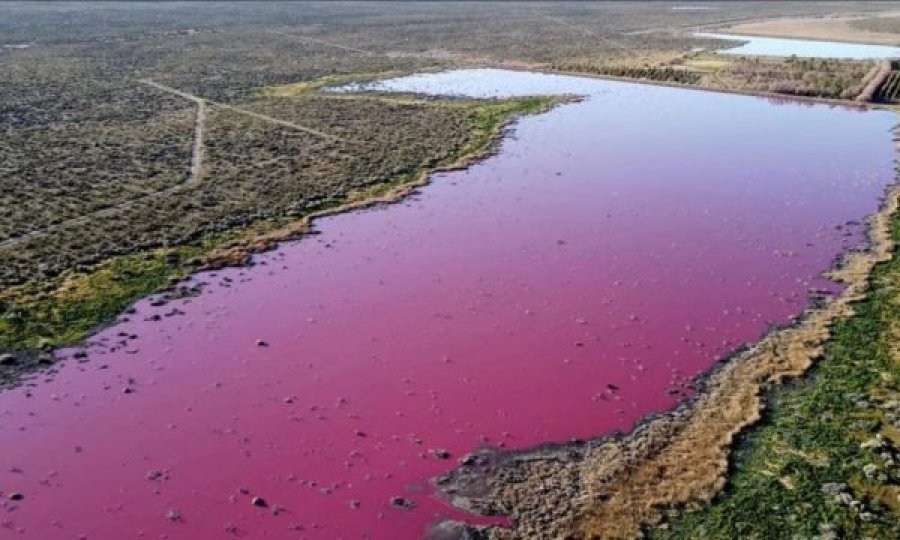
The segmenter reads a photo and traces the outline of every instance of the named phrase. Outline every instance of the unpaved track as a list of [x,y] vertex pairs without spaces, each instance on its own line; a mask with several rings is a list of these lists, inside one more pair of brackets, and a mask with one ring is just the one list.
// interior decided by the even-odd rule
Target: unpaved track
[[344,142],[353,142],[321,131],[284,120],[279,119],[237,107],[224,103],[214,101],[170,87],[149,79],[140,79],[137,81],[163,91],[191,100],[198,104],[203,103],[219,107],[262,120],[315,135],[322,138]]
[[149,80],[140,80],[141,83],[149,85],[161,90],[172,93],[189,100],[194,101],[197,107],[191,165],[191,173],[187,183],[192,184],[199,183],[202,176],[203,158],[203,139],[205,119],[205,111],[206,105],[204,99],[177,90],[154,82]]
[[872,102],[878,89],[884,82],[890,74],[892,69],[891,61],[885,59],[879,62],[870,75],[863,89],[855,99],[858,102]]
[[188,182],[191,184],[197,184],[201,181],[203,173],[203,159],[204,155],[203,138],[203,134],[205,119],[205,102],[201,100],[197,100],[197,110],[195,124],[195,128],[190,177]]
[[48,227],[28,232],[18,237],[6,239],[0,242],[0,249],[4,249],[13,247],[28,240],[49,234],[64,228],[88,223],[92,219],[110,216],[137,203],[156,199],[176,192],[193,183],[190,177],[188,182],[167,188],[96,211],[85,215],[70,219]]
[[619,43],[613,38],[608,38],[598,34],[589,28],[571,23],[561,18],[554,16],[533,9],[529,11],[535,16],[572,29],[577,31],[588,37],[593,39],[601,43],[606,43],[611,45],[615,48],[622,50],[628,48]]
[[354,142],[310,128],[287,121],[278,119],[243,109],[238,108],[227,104],[209,101],[213,105],[269,122],[315,135],[319,137],[342,142],[354,143]]
[[378,56],[384,56],[383,53],[376,52],[337,43],[329,41],[297,34],[275,30],[268,30],[269,33],[283,36],[303,41],[311,42],[353,52],[369,55]]
[[[166,90],[195,102],[197,106],[190,172],[188,178],[184,183],[161,190],[77,217],[69,219],[42,229],[34,230],[17,237],[0,241],[0,249],[10,248],[31,239],[46,235],[65,228],[88,223],[92,219],[106,217],[114,214],[139,202],[156,199],[173,193],[189,185],[196,185],[201,181],[203,174],[203,142],[206,106],[203,99],[183,93],[173,89]],[[147,84],[156,85],[145,81],[140,82]]]
[[324,138],[353,144],[354,142],[310,128],[229,105],[213,101],[161,84],[149,79],[140,79],[138,82],[175,95],[194,102],[197,106],[190,172],[186,182],[77,217],[59,223],[45,228],[31,231],[14,238],[10,238],[0,241],[0,249],[11,248],[32,239],[47,235],[62,229],[87,223],[93,219],[110,216],[137,203],[152,200],[172,194],[186,187],[197,185],[202,181],[204,170],[204,141],[206,110],[208,104],[220,107],[265,121],[315,135]]

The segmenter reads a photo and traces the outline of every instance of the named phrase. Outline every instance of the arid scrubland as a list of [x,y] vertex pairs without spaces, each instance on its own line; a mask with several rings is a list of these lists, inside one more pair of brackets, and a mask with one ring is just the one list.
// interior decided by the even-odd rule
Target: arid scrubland
[[700,42],[690,36],[690,27],[771,14],[802,14],[823,9],[815,5],[723,5],[711,10],[676,10],[664,5],[622,4],[466,4],[403,3],[269,4],[52,4],[10,3],[2,5],[0,64],[0,117],[2,121],[0,243],[4,349],[29,348],[39,338],[58,343],[56,330],[21,333],[28,309],[60,285],[66,271],[86,276],[112,257],[148,256],[151,251],[200,246],[266,221],[295,219],[311,211],[340,204],[352,191],[414,175],[488,142],[475,132],[503,123],[490,103],[337,95],[320,91],[324,83],[467,65],[502,65],[543,68],[584,58],[614,66],[662,56],[683,66],[645,68],[652,78],[682,77],[684,83],[697,84],[680,59]]

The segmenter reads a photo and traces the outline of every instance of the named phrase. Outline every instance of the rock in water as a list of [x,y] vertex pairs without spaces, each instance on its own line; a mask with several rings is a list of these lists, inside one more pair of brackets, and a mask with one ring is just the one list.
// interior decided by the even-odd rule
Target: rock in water
[[17,365],[17,358],[13,355],[9,353],[0,354],[0,365],[7,366]]

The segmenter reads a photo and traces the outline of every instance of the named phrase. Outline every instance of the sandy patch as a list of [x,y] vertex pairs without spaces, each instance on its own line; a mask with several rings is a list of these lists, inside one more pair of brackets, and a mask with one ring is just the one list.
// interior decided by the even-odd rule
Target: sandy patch
[[[740,24],[723,29],[730,33],[774,37],[835,41],[900,46],[900,34],[869,31],[853,27],[850,22],[856,20],[873,17],[851,16],[835,16],[816,18],[786,18]],[[878,16],[900,16],[900,12],[889,12]]]

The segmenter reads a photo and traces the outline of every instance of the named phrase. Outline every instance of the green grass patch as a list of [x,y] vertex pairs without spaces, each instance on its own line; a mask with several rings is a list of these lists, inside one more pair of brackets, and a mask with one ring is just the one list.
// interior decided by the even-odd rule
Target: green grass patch
[[[900,397],[900,365],[897,352],[900,333],[900,259],[896,257],[876,267],[871,278],[874,288],[866,298],[855,305],[856,316],[836,324],[823,356],[804,377],[771,391],[763,421],[745,434],[733,457],[733,468],[723,495],[699,509],[684,509],[661,529],[648,531],[650,537],[660,539],[733,538],[779,539],[824,537],[841,538],[900,538],[900,493],[896,466],[885,465],[884,451],[861,448],[861,444],[880,434],[896,449],[899,442],[896,409],[890,405]],[[830,483],[847,484],[845,491],[855,503],[842,502],[824,486]],[[888,478],[872,478],[863,471],[874,463]],[[894,217],[893,237],[900,242],[900,218]]]
[[455,157],[456,159],[471,154],[476,154],[489,146],[509,119],[519,116],[537,114],[547,111],[555,105],[561,103],[565,98],[540,96],[514,99],[472,102],[445,102],[447,106],[460,106],[470,108],[471,112],[473,139],[471,143],[461,149]]
[[29,284],[6,291],[0,297],[0,349],[17,350],[54,347],[75,342],[84,338],[91,329],[113,318],[135,300],[159,290],[188,274],[186,261],[198,252],[198,248],[183,247],[171,249],[159,250],[109,259],[87,272],[67,272],[51,287]]
[[260,95],[266,97],[301,97],[330,86],[340,86],[352,83],[360,83],[400,76],[405,73],[398,71],[390,71],[378,73],[361,73],[342,75],[334,75],[322,77],[306,81],[265,87],[258,91]]

